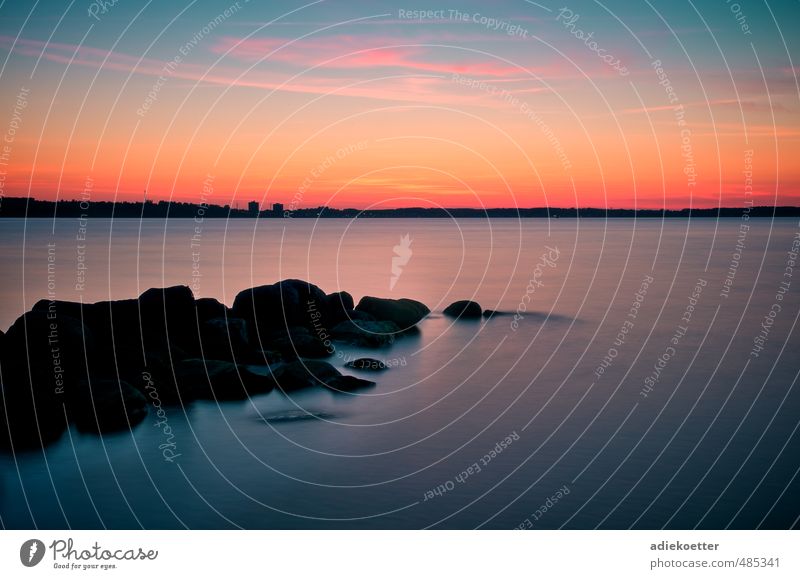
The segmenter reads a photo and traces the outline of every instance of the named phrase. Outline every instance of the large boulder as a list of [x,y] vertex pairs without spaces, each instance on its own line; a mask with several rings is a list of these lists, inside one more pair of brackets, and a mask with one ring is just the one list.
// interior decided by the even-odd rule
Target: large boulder
[[35,303],[31,309],[32,312],[36,312],[51,313],[51,315],[61,315],[84,321],[87,324],[91,323],[91,311],[94,304],[56,300],[41,299]]
[[213,318],[201,323],[200,328],[200,334],[203,358],[230,361],[243,360],[249,358],[250,350],[247,323],[243,319],[222,317],[220,318]]
[[341,322],[352,318],[352,314],[354,309],[354,301],[352,295],[345,291],[341,291],[327,295],[326,303],[325,322],[331,327]]
[[195,304],[197,319],[201,324],[209,320],[219,318],[232,317],[232,311],[224,304],[213,298],[200,298],[195,301]]
[[125,352],[129,357],[134,350],[142,351],[142,336],[139,303],[138,299],[124,299],[126,300],[102,301],[84,307],[84,320],[91,329],[103,351],[104,355],[121,358]]
[[172,366],[176,361],[201,355],[200,333],[195,305],[190,289],[184,285],[173,288],[156,289],[145,291],[139,299],[106,301],[92,304],[90,326],[100,344],[98,356],[105,356],[110,362],[114,371],[103,375],[107,377],[118,377],[139,388],[143,372],[149,372],[159,382],[162,399],[171,403],[184,402],[192,397],[183,396],[174,380]]
[[152,288],[144,292],[138,299],[141,319],[142,335],[147,349],[152,349],[170,343],[179,347],[188,353],[199,355],[200,347],[197,313],[194,297],[191,290],[188,286],[174,286],[166,288]]
[[89,375],[91,362],[95,355],[98,345],[90,328],[79,320],[52,309],[48,311],[31,311],[18,318],[5,335],[2,356],[4,373],[4,384],[12,388],[17,380],[19,388],[26,389],[32,385],[37,391],[64,394],[75,384]]
[[126,382],[106,379],[82,381],[70,397],[68,405],[68,415],[75,423],[78,429],[85,432],[103,433],[130,429],[142,421],[147,415],[147,400],[141,392]]
[[354,311],[363,312],[372,316],[377,320],[394,322],[402,331],[409,329],[421,321],[430,311],[428,307],[418,301],[404,298],[398,300],[365,296],[359,302]]
[[296,326],[313,327],[315,320],[326,313],[328,300],[326,294],[318,287],[305,281],[293,279],[289,279],[270,285],[260,286],[241,291],[236,297],[233,306],[233,315],[249,321],[251,334],[251,342],[256,343],[259,334],[278,329]]
[[334,340],[356,346],[373,348],[389,345],[393,343],[397,334],[401,331],[397,324],[391,321],[344,321],[335,326],[331,331],[331,335]]
[[18,318],[5,335],[0,360],[1,391],[0,404],[0,445],[17,449],[40,447],[59,438],[67,425],[63,407],[77,384],[89,375],[86,360],[96,347],[92,334],[79,320],[60,313],[53,307],[48,311],[31,311]]
[[480,305],[476,302],[468,300],[460,300],[449,305],[444,311],[444,315],[455,318],[472,319],[477,319],[482,317],[483,311]]
[[[131,384],[135,384],[140,372],[144,370],[148,363],[146,352],[158,353],[168,357],[169,350],[163,314],[159,313],[159,318],[149,323],[143,323],[138,299],[125,299],[84,304],[73,302],[55,302],[51,304],[43,300],[34,305],[33,311],[48,311],[48,307],[55,310],[58,316],[66,315],[81,320],[83,326],[94,338],[93,348],[87,348],[87,361],[94,377],[115,378],[120,375]],[[161,328],[153,328],[154,323]],[[172,332],[176,335],[180,332]]]
[[71,302],[41,300],[34,305],[33,311],[47,313],[54,311],[60,316],[65,315],[81,321],[83,326],[90,330],[95,339],[95,346],[89,353],[90,364],[94,367],[105,366],[101,373],[107,377],[115,376],[115,369],[120,366],[130,367],[134,372],[139,372],[147,365],[146,352],[152,352],[169,356],[171,352],[185,352],[190,355],[200,355],[200,346],[197,314],[191,290],[185,286],[175,286],[168,288],[156,288],[145,291],[138,299],[103,301],[90,304]]

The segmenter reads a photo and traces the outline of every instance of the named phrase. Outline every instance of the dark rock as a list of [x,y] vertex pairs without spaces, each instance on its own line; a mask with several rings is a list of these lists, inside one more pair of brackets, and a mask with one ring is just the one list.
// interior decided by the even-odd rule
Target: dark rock
[[[15,360],[4,350],[0,368],[2,379],[0,383],[0,448],[18,451],[40,448],[59,439],[69,423],[64,411],[63,373],[58,374],[58,369],[51,360],[37,360],[29,365],[25,356]],[[62,388],[61,392],[55,389]]]
[[377,321],[375,317],[365,312],[353,310],[346,313],[348,314],[347,319],[355,322],[368,321]]
[[329,294],[327,297],[325,317],[325,323],[332,327],[342,321],[349,320],[354,308],[354,301],[352,295],[345,291]]
[[[363,298],[356,309],[348,292],[326,294],[318,287],[300,280],[288,280],[243,291],[237,296],[232,310],[213,298],[196,299],[187,285],[149,289],[134,299],[89,303],[40,300],[4,334],[0,333],[0,389],[0,444],[17,449],[37,447],[57,439],[72,420],[80,430],[101,433],[127,429],[145,419],[152,398],[163,404],[188,403],[196,399],[239,399],[280,386],[285,391],[312,386],[344,391],[373,386],[374,382],[343,375],[328,363],[298,358],[325,357],[335,352],[330,340],[336,339],[363,346],[380,346],[392,343],[401,330],[414,331],[414,325],[430,312],[423,304],[410,300]],[[262,364],[263,373],[242,363]]]
[[97,346],[90,353],[95,360],[106,363],[112,370],[121,363],[136,366],[141,370],[145,363],[144,352],[166,352],[176,348],[194,355],[199,355],[199,334],[195,301],[191,291],[186,285],[166,288],[154,288],[146,291],[137,299],[106,301],[89,304],[70,302],[41,300],[34,305],[33,311],[42,312],[55,311],[58,317],[65,315],[82,321],[84,327],[90,329]]
[[[74,302],[41,300],[35,304],[32,311],[54,315],[59,318],[64,316],[78,320],[82,323],[82,327],[88,329],[94,337],[94,347],[87,352],[91,367],[106,366],[98,371],[107,376],[113,376],[118,364],[135,365],[140,369],[144,364],[143,351],[167,351],[169,343],[167,331],[173,327],[169,337],[178,336],[182,349],[186,347],[186,336],[194,336],[194,340],[189,340],[189,347],[197,343],[196,316],[185,307],[182,314],[187,318],[182,325],[170,315],[168,323],[163,306],[154,308],[154,302],[159,301],[154,293],[146,293],[146,306],[143,313],[138,299],[106,301],[89,304]],[[168,298],[171,308],[173,299]]]
[[252,333],[267,333],[272,330],[297,326],[312,327],[315,319],[311,316],[316,312],[322,317],[327,307],[327,296],[320,288],[306,281],[290,279],[270,285],[265,285],[244,290],[236,296],[233,306],[234,315],[247,320],[250,326],[252,344],[257,341]]
[[360,359],[353,360],[345,364],[346,367],[362,370],[377,371],[382,371],[388,369],[388,366],[382,361],[370,358],[358,358]]
[[321,358],[327,357],[333,354],[334,349],[326,332],[320,331],[321,335],[304,327],[297,326],[284,331],[273,332],[262,338],[269,349],[281,353],[284,358],[300,357]]
[[351,294],[345,291],[340,291],[328,295],[328,306],[333,307],[338,304],[342,309],[342,311],[349,311],[354,309],[355,305],[354,300]]
[[18,318],[8,331],[4,339],[5,345],[2,352],[4,373],[11,379],[22,378],[24,383],[20,387],[29,388],[28,378],[37,391],[65,392],[72,386],[89,375],[88,363],[94,358],[98,347],[91,330],[79,320],[60,313],[53,309],[49,311],[31,311]]
[[58,300],[53,300],[41,299],[35,303],[31,309],[32,312],[52,312],[56,315],[64,315],[79,320],[83,320],[86,325],[91,324],[91,311],[94,306],[93,304],[88,304]]
[[476,302],[468,300],[461,300],[453,303],[446,308],[443,313],[447,316],[451,317],[469,319],[481,318],[483,312],[481,306]]
[[340,372],[329,363],[317,360],[296,360],[276,365],[271,371],[279,389],[286,392],[310,387],[323,386],[327,381],[341,376]]
[[173,363],[177,364],[179,359],[188,359],[186,353],[174,352],[171,359],[168,352],[147,352],[144,357],[145,365],[141,366],[139,356],[131,363],[125,363],[126,359],[122,358],[119,370],[120,377],[138,389],[147,397],[159,400],[161,404],[169,405],[178,404],[186,406],[198,397],[198,389],[196,384],[183,382],[179,384],[176,379],[176,375],[173,369]]
[[250,352],[247,325],[244,320],[237,318],[229,318],[224,317],[209,319],[201,324],[200,333],[203,357],[217,360],[234,361],[248,359]]
[[174,344],[192,355],[200,355],[200,346],[197,314],[194,297],[191,290],[188,286],[174,286],[166,288],[152,288],[144,292],[139,298],[142,333],[146,349],[155,349],[169,343]]
[[253,352],[243,360],[245,364],[256,366],[270,366],[282,362],[290,360],[297,359],[297,356],[292,354],[285,354],[275,350],[258,350]]
[[[46,394],[38,396],[30,390],[25,392],[17,392],[10,396],[6,395],[4,400],[0,400],[0,449],[15,452],[39,449],[60,439],[68,424],[61,402]],[[5,368],[3,368],[3,380],[5,388]]]
[[125,299],[127,300],[104,301],[84,306],[84,320],[91,329],[98,343],[102,347],[104,355],[109,355],[113,361],[119,351],[121,359],[124,351],[128,356],[133,351],[143,351],[142,334],[142,326],[140,318],[139,303],[137,299]]
[[374,386],[374,382],[364,380],[351,376],[345,376],[329,363],[316,360],[299,360],[278,365],[272,371],[278,388],[285,392],[312,387],[323,387],[338,391],[349,391],[359,388]]
[[68,415],[75,423],[78,429],[85,432],[103,433],[130,429],[142,421],[146,416],[148,411],[146,398],[141,392],[126,382],[122,381],[100,379],[102,380],[82,381],[71,395],[68,407]]
[[176,380],[181,391],[193,394],[197,398],[223,400],[234,400],[243,399],[256,394],[268,392],[273,388],[274,383],[271,377],[257,374],[249,370],[246,366],[218,360],[186,359],[175,364],[174,369]]
[[232,310],[230,309],[224,304],[213,298],[200,298],[195,301],[195,305],[197,317],[198,320],[201,324],[209,320],[218,318],[233,317]]
[[92,334],[79,320],[59,313],[54,306],[47,310],[31,311],[18,318],[5,335],[3,348],[0,354],[0,370],[2,378],[0,403],[4,405],[0,410],[0,445],[11,448],[35,448],[58,439],[68,424],[64,409],[64,404],[79,382],[89,375],[87,360],[94,354],[95,344]]
[[329,389],[338,392],[349,392],[360,389],[373,387],[375,386],[375,382],[362,379],[354,376],[343,375],[329,380],[324,385]]
[[290,411],[281,412],[262,417],[263,422],[272,423],[296,422],[298,421],[332,419],[333,415],[323,412],[311,412],[304,410],[288,410]]
[[377,320],[394,322],[401,330],[405,330],[414,326],[424,318],[430,312],[429,308],[420,302],[411,299],[403,298],[398,300],[365,296],[359,302],[354,310],[366,313],[372,316]]
[[151,314],[160,314],[167,317],[179,314],[185,318],[194,317],[195,298],[191,290],[188,286],[180,285],[163,288],[151,288],[142,293],[139,297],[139,301],[142,311]]
[[394,342],[396,335],[400,333],[400,329],[394,322],[388,321],[363,321],[359,322],[349,321],[345,321],[332,328],[331,335],[334,340],[362,347],[379,347],[391,344]]

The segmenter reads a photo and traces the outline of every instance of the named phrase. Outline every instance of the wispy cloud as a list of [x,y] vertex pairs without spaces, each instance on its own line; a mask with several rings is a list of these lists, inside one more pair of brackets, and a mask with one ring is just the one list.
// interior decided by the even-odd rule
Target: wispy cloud
[[[297,40],[278,38],[250,38],[222,37],[212,48],[212,52],[231,56],[246,62],[279,62],[298,66],[340,69],[391,68],[417,71],[467,74],[501,77],[520,73],[520,69],[499,59],[478,59],[473,51],[465,49],[459,60],[458,47],[450,48],[441,44],[447,42],[444,38],[417,39],[413,42],[403,38],[391,38],[366,35],[338,35]],[[431,48],[438,48],[449,51],[447,61],[441,62],[433,58]]]
[[[163,76],[196,83],[226,87],[242,87],[319,95],[326,94],[406,102],[451,103],[452,95],[448,96],[442,89],[446,90],[451,83],[443,79],[446,67],[399,67],[395,75],[385,70],[371,78],[332,76],[325,76],[318,73],[294,75],[303,70],[291,73],[260,68],[250,70],[244,66],[232,66],[228,63],[212,66],[184,61],[179,66],[166,70],[166,61],[140,57],[93,47],[20,38],[0,35],[0,48],[20,55],[60,64],[155,77]],[[406,55],[394,53],[361,57],[362,67],[369,63],[405,62]],[[413,73],[404,75],[402,68]]]
[[[685,103],[678,103],[685,108],[731,107],[744,110],[757,111],[765,111],[770,110],[770,105],[766,102],[756,102],[752,100],[724,99],[710,99],[705,101],[696,101]],[[621,109],[618,114],[630,114],[651,113],[667,111],[673,112],[678,105],[660,105],[655,106]],[[779,103],[772,103],[772,110],[778,110],[787,111],[786,107]]]

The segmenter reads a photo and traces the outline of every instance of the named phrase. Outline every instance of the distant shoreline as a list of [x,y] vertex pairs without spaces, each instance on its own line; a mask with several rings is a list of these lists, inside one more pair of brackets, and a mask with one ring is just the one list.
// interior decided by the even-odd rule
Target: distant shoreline
[[253,218],[267,219],[344,218],[587,218],[672,218],[703,217],[707,218],[778,217],[800,217],[800,206],[760,206],[678,209],[674,210],[658,209],[546,208],[496,208],[486,209],[464,208],[406,208],[367,210],[320,207],[296,209],[284,209],[283,205],[277,204],[271,210],[241,209],[226,206],[163,201],[155,202],[92,202],[72,200],[55,202],[16,197],[6,198],[0,204],[0,218],[68,218],[77,219],[104,218],[156,218],[193,219],[200,221],[207,219],[230,219]]

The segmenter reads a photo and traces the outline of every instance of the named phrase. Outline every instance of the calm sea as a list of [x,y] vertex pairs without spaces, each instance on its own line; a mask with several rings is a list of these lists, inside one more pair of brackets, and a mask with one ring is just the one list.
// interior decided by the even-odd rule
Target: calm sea
[[[5,329],[39,298],[92,301],[133,297],[150,287],[182,284],[229,304],[245,288],[292,277],[309,280],[327,290],[425,301],[434,313],[419,325],[421,332],[379,352],[341,347],[330,361],[340,367],[349,356],[368,355],[389,361],[394,367],[376,376],[377,387],[352,396],[311,390],[287,397],[274,392],[242,402],[199,402],[166,410],[180,456],[172,463],[162,459],[163,429],[150,418],[131,432],[101,438],[71,430],[44,452],[0,456],[0,517],[7,528],[598,528],[796,528],[800,514],[800,396],[796,382],[800,366],[798,330],[800,271],[789,253],[800,229],[797,219],[546,220],[210,220],[200,223],[189,220],[3,220],[0,224],[0,328]],[[512,313],[485,320],[453,323],[440,312],[456,299],[476,299],[486,308]],[[319,418],[291,421],[302,409]]]

